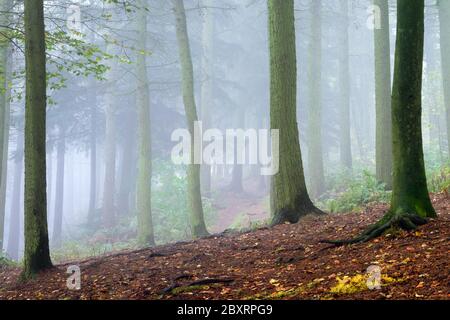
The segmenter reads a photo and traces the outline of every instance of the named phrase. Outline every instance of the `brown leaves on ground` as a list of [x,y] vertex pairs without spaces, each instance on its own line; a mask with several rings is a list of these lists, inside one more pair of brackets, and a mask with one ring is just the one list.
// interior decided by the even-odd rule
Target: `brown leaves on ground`
[[[131,252],[123,252],[87,260],[58,265],[53,269],[43,273],[35,280],[25,284],[17,284],[20,269],[0,270],[0,299],[450,299],[449,257],[450,223],[450,200],[443,194],[432,197],[440,217],[414,232],[386,235],[367,243],[335,248],[318,242],[322,238],[342,238],[354,236],[381,217],[387,208],[383,205],[370,206],[363,213],[308,217],[295,225],[284,225],[271,229],[263,229],[250,233],[234,235],[228,234],[195,241],[162,246]],[[382,275],[381,290],[371,290],[362,285],[367,268],[373,265],[380,266]],[[81,269],[81,291],[71,291],[66,288],[67,270],[68,265],[79,265]]]

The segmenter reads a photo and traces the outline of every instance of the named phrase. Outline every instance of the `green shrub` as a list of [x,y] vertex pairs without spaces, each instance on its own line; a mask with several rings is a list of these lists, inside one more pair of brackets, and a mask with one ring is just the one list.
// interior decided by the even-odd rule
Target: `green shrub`
[[334,213],[339,213],[356,211],[366,204],[373,202],[389,202],[390,193],[385,190],[385,185],[378,182],[375,176],[365,169],[361,174],[353,176],[343,171],[331,179],[331,190],[321,201],[322,207],[325,207],[327,211]]
[[450,190],[450,167],[448,166],[441,166],[428,174],[428,187],[430,192],[444,192],[448,193]]

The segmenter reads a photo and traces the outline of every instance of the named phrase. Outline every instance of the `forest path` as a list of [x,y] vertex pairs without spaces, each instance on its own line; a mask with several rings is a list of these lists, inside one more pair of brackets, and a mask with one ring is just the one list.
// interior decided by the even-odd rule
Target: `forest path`
[[[375,204],[367,207],[363,212],[317,217],[307,217],[296,225],[284,225],[242,234],[223,234],[199,240],[111,254],[101,257],[58,265],[53,269],[39,275],[38,279],[25,284],[18,284],[19,268],[0,269],[0,299],[229,299],[450,299],[450,287],[449,261],[450,245],[450,199],[443,194],[433,195],[433,201],[440,218],[421,227],[415,232],[384,236],[367,243],[350,246],[334,247],[319,243],[319,239],[351,237],[381,217],[387,208],[385,204]],[[78,265],[81,269],[81,290],[73,291],[66,288],[67,268],[71,265]],[[381,273],[381,290],[371,290],[367,288],[365,274],[369,266],[379,266]]]

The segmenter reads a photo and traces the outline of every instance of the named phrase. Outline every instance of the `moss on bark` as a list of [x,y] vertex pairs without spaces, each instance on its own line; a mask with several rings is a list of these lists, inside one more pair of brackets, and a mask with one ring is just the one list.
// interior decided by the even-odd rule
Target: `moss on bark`
[[273,218],[272,223],[274,225],[286,222],[297,223],[301,217],[311,213],[323,213],[314,206],[308,194],[305,182],[298,132],[296,108],[297,82],[296,49],[294,7],[294,0],[268,0],[269,20],[270,68],[270,105],[271,129],[279,129],[279,172],[272,177],[271,192],[271,210]]

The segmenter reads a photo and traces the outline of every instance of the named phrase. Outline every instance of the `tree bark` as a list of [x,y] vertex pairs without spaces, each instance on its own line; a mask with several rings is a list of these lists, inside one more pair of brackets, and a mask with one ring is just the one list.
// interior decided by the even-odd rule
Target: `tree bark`
[[423,151],[421,117],[422,111],[422,78],[424,43],[424,0],[398,0],[398,14],[397,37],[393,91],[392,98],[393,144],[394,169],[393,182],[393,192],[391,210],[394,214],[413,213],[423,217],[435,217],[436,213],[432,206],[427,188]]
[[194,136],[194,127],[195,123],[198,119],[194,93],[194,84],[193,67],[190,49],[184,4],[183,0],[172,0],[176,21],[176,29],[182,76],[182,90],[188,128],[191,136],[191,164],[188,165],[187,172],[188,194],[188,204],[190,215],[190,219],[192,235],[196,238],[208,235],[204,218],[200,186],[200,165],[194,163],[194,140],[202,138]]
[[[114,95],[114,85],[110,82],[105,97],[105,104],[106,108],[105,113],[106,120],[104,153],[105,169],[103,193],[103,204],[102,209],[103,213],[102,218],[102,226],[108,228],[112,228],[115,224],[116,209],[115,206],[116,178],[116,116],[116,111],[117,107],[116,102],[116,98]],[[108,81],[114,81],[116,74],[116,67],[115,62],[110,62],[110,70],[107,76]],[[108,52],[112,51],[110,45],[107,50]]]
[[339,57],[339,72],[340,96],[339,100],[340,120],[340,160],[343,167],[348,169],[352,169],[351,131],[350,112],[350,81],[349,58],[349,35],[348,31],[349,21],[349,17],[348,0],[340,0],[341,12],[340,34]]
[[138,225],[138,243],[142,246],[155,245],[152,216],[151,195],[152,164],[151,147],[151,130],[150,107],[147,68],[146,60],[147,52],[147,12],[144,8],[147,1],[140,1],[140,7],[137,14],[139,52],[137,56],[136,72],[137,74],[137,82],[138,128],[138,170],[136,202]]
[[96,211],[97,179],[97,113],[95,104],[91,105],[90,134],[90,185],[89,202],[88,223],[91,224],[96,220]]
[[439,0],[438,4],[439,10],[440,32],[442,67],[443,88],[444,94],[444,100],[446,111],[447,137],[449,158],[450,156],[450,1],[446,0]]
[[374,33],[375,57],[375,70],[376,126],[376,176],[379,181],[385,184],[387,189],[392,189],[392,132],[391,109],[391,84],[390,39],[389,10],[389,0],[374,0],[374,5],[381,9],[380,29],[375,28]]
[[273,217],[272,225],[287,222],[296,223],[301,217],[310,213],[321,213],[313,204],[309,197],[305,182],[299,139],[296,111],[297,78],[295,24],[293,0],[268,0],[269,22],[270,68],[270,113],[272,130],[279,130],[279,172],[272,177],[271,190],[271,210]]
[[0,82],[2,87],[0,90],[0,168],[0,253],[3,249],[4,227],[6,196],[7,168],[8,160],[9,133],[10,113],[10,96],[11,90],[9,85],[11,69],[11,61],[12,53],[9,39],[3,36],[4,32],[9,32],[3,27],[8,25],[9,19],[7,12],[9,11],[11,4],[11,0],[0,0],[0,10],[2,13],[0,17]]
[[[205,130],[210,129],[212,120],[211,115],[214,101],[213,86],[213,76],[214,40],[214,19],[211,7],[214,5],[214,0],[203,0],[203,6],[205,7],[203,10],[204,15],[202,25],[202,46],[203,50],[202,55],[201,100],[201,118],[204,131]],[[211,196],[211,166],[207,164],[203,164],[201,170],[201,183],[204,194],[207,196]]]
[[21,210],[21,193],[23,169],[24,149],[24,143],[23,128],[20,128],[17,132],[16,150],[14,157],[14,175],[12,195],[10,221],[8,241],[7,252],[9,257],[14,260],[19,261],[20,224]]
[[381,235],[387,230],[392,228],[397,229],[413,230],[419,225],[426,224],[429,218],[436,218],[436,213],[431,202],[427,187],[423,152],[421,119],[422,113],[422,82],[424,47],[424,0],[397,0],[397,35],[392,102],[393,174],[393,191],[390,209],[380,221],[370,227],[359,236],[354,239],[333,241],[322,241],[339,245],[352,243],[365,242]]
[[322,55],[322,25],[321,12],[322,0],[316,0],[311,2],[311,36],[309,45],[308,81],[308,129],[307,133],[308,139],[308,154],[309,180],[310,192],[313,197],[319,197],[325,190],[325,186],[324,169],[322,151],[322,95],[321,91],[322,79],[321,61]]
[[53,227],[52,242],[53,246],[57,248],[61,246],[62,234],[62,222],[64,209],[63,205],[64,197],[64,185],[65,163],[66,139],[65,134],[65,130],[61,125],[59,128],[59,135],[57,143],[57,161],[56,184],[54,218]]
[[25,39],[26,88],[25,125],[25,184],[24,209],[25,219],[24,223],[25,237],[24,266],[22,275],[23,279],[28,279],[40,271],[52,267],[49,250],[47,218],[46,179],[46,61],[45,48],[45,31],[43,9],[43,0],[24,0]]

